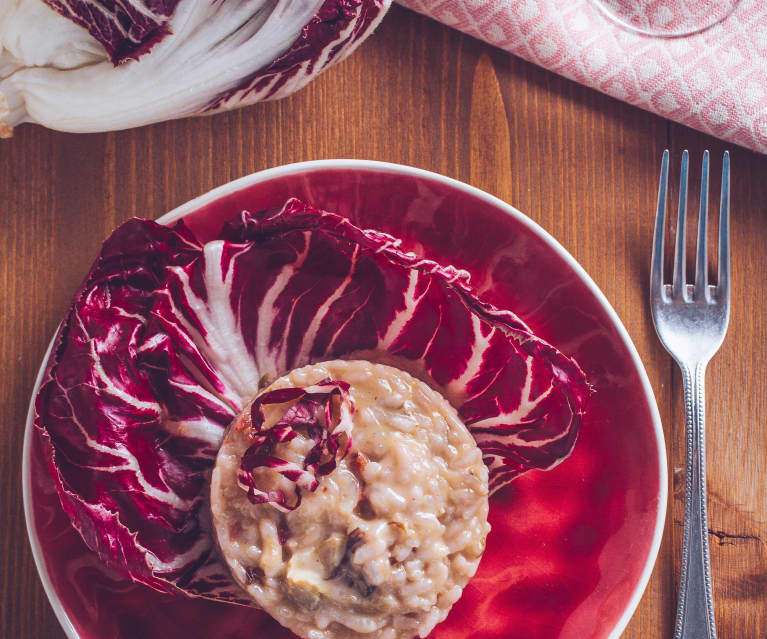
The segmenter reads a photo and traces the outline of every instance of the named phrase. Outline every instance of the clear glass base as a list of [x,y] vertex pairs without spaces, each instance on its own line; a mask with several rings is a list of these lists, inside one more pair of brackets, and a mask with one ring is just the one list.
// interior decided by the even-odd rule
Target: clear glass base
[[701,32],[721,22],[730,15],[738,3],[738,0],[592,0],[593,4],[610,19],[625,28],[638,33],[658,37],[681,37]]

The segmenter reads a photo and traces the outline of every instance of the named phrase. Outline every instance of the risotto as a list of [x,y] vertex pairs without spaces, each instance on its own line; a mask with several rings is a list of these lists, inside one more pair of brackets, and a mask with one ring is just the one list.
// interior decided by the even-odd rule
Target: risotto
[[[250,419],[248,410],[232,425],[221,447],[211,481],[211,508],[220,551],[235,579],[256,603],[282,624],[306,639],[339,639],[369,637],[392,639],[426,636],[446,616],[477,569],[488,532],[488,472],[475,441],[447,401],[426,384],[391,366],[357,360],[324,362],[297,369],[273,382],[267,390],[310,386],[326,379],[347,382],[353,407],[350,449],[331,473],[321,477],[315,491],[305,491],[298,507],[286,512],[271,503],[252,503],[237,481],[240,463],[252,440],[242,422]],[[307,433],[277,446],[282,459],[301,461],[313,443]],[[269,429],[288,410],[286,405],[265,412],[264,429]],[[263,478],[272,488],[284,488],[288,480],[267,469]]]

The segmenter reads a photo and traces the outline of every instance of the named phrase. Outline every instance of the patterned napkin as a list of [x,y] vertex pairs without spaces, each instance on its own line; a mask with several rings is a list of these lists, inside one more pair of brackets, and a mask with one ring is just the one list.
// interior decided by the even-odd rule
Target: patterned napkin
[[[722,22],[698,34],[676,38],[660,38],[641,35],[621,27],[606,17],[588,0],[396,0],[401,4],[557,73],[624,101],[704,132],[763,153],[767,153],[767,0],[740,0],[731,14]],[[667,20],[675,20],[666,4]]]

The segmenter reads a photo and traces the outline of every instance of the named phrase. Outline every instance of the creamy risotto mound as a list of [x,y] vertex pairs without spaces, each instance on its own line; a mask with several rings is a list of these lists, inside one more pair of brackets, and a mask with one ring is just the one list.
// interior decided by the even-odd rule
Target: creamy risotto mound
[[[286,513],[271,503],[253,504],[236,480],[241,460],[251,441],[241,421],[250,419],[247,410],[230,429],[219,452],[211,486],[211,506],[219,548],[236,581],[269,614],[297,634],[308,639],[362,638],[393,639],[426,636],[447,614],[478,567],[488,531],[488,474],[477,445],[448,402],[423,382],[394,367],[362,361],[332,361],[297,369],[275,381],[267,390],[310,386],[328,378],[347,382],[354,407],[350,450],[331,473],[319,478],[317,490],[304,492],[299,507]],[[304,459],[313,442],[300,434],[289,442],[278,445],[274,453],[290,461]],[[269,488],[290,489],[286,479],[267,469],[263,481],[272,482]],[[285,407],[265,413],[264,428],[269,428],[286,412]]]

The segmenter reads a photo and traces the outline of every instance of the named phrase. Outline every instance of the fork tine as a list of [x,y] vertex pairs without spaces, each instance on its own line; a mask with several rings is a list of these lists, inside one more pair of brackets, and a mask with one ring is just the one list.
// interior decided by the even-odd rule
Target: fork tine
[[730,214],[730,163],[729,152],[725,150],[723,161],[720,201],[719,238],[718,259],[717,299],[729,305],[730,283],[730,234],[729,230]]
[[659,182],[659,186],[651,262],[651,299],[665,300],[663,277],[665,220],[666,216],[669,156],[669,150],[664,150]]
[[677,220],[677,229],[672,286],[672,297],[677,298],[686,298],[686,219],[688,176],[689,155],[686,149],[682,156],[679,197],[679,204]]
[[709,153],[707,149],[703,155],[702,163],[700,203],[698,223],[696,263],[694,294],[695,299],[705,299],[706,295],[707,275],[708,264],[707,257],[707,228],[708,206]]

